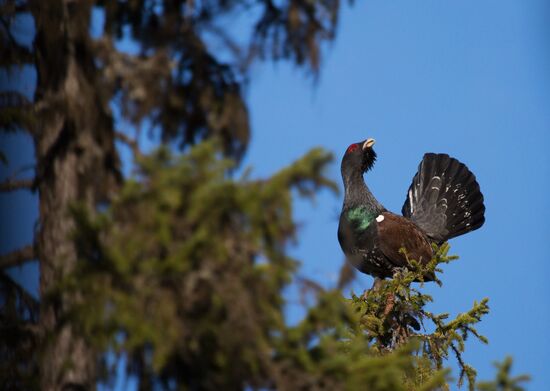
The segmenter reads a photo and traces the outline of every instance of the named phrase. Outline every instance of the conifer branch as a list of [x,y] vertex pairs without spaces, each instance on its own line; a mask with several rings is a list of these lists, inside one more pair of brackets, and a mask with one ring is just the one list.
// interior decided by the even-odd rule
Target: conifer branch
[[[421,342],[422,358],[431,362],[432,369],[426,372],[433,374],[435,370],[442,370],[445,361],[453,352],[460,367],[459,386],[467,379],[469,390],[473,391],[475,386],[476,370],[464,361],[462,355],[465,349],[465,342],[469,335],[473,335],[483,343],[487,343],[487,338],[480,334],[474,327],[489,310],[487,298],[474,303],[471,309],[449,320],[449,313],[433,314],[425,309],[426,304],[433,301],[432,297],[413,287],[412,282],[424,283],[426,275],[441,285],[437,273],[441,272],[438,266],[458,258],[448,255],[449,245],[445,244],[439,247],[434,247],[434,258],[425,265],[409,258],[405,248],[401,250],[408,262],[408,267],[396,272],[391,280],[384,281],[378,289],[373,289],[361,297],[353,296],[352,301],[356,309],[361,315],[361,324],[368,339],[379,352],[392,352],[413,338]],[[417,332],[424,326],[424,320],[430,321],[436,328],[430,333],[421,333]]]
[[511,375],[512,361],[512,357],[506,357],[502,363],[496,362],[494,364],[498,371],[495,380],[488,382],[486,381],[476,384],[478,391],[525,391],[525,388],[520,384],[522,383],[530,381],[531,377],[525,374],[512,377]]
[[4,269],[10,267],[19,265],[32,260],[36,258],[36,254],[33,245],[28,245],[1,256],[0,257],[0,269]]
[[[7,38],[8,44],[1,51],[2,56],[0,60],[0,64],[3,66],[17,64],[27,63],[31,64],[34,63],[34,56],[32,51],[17,42],[12,33],[10,23],[4,17],[0,17],[0,25],[4,31],[3,37]],[[5,8],[2,10],[4,14],[7,10]]]
[[33,182],[35,181],[26,179],[24,180],[8,180],[1,183],[0,184],[0,191],[3,192],[14,191],[22,189],[27,189],[32,190],[33,188]]
[[17,324],[26,330],[34,334],[39,334],[41,330],[37,326],[37,322],[40,304],[38,300],[19,284],[15,281],[5,272],[0,272],[0,287],[4,288],[7,287],[7,292],[5,289],[4,293],[8,292],[16,293],[19,300],[19,304],[28,311],[27,313],[28,317],[24,321],[20,319]]

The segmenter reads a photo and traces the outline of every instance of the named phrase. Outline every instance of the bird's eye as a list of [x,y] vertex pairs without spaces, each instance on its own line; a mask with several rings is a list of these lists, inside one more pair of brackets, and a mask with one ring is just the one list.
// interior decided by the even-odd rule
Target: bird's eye
[[357,144],[352,144],[347,148],[346,153],[351,153],[355,151],[359,148],[359,145]]

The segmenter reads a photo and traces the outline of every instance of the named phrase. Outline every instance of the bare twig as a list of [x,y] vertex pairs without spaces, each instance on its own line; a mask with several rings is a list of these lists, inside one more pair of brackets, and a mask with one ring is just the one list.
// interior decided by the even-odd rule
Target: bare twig
[[23,189],[27,189],[32,190],[33,188],[33,180],[27,179],[23,179],[25,180],[8,180],[4,182],[0,183],[0,191],[2,192],[13,191]]
[[383,316],[386,317],[390,314],[393,309],[395,305],[395,295],[394,293],[390,293],[387,297],[386,302],[384,309]]
[[134,155],[134,157],[138,157],[141,156],[141,152],[139,148],[139,146],[136,140],[125,134],[121,132],[115,132],[115,137],[120,141],[126,144],[132,151]]
[[0,256],[0,269],[3,269],[21,264],[32,260],[36,258],[36,256],[33,245],[28,245],[18,249],[4,255]]

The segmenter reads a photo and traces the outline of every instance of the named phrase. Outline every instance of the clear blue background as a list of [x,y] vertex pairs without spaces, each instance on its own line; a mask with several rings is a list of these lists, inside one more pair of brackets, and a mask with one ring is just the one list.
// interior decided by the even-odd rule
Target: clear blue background
[[[479,230],[451,241],[452,249],[461,259],[445,267],[442,289],[432,284],[428,290],[436,298],[432,311],[457,313],[469,309],[474,301],[489,296],[491,311],[478,328],[490,341],[489,346],[469,339],[465,360],[478,369],[480,379],[493,378],[492,362],[510,354],[515,358],[514,373],[530,373],[533,379],[528,390],[550,390],[550,289],[549,278],[550,212],[550,1],[501,1],[378,1],[358,1],[353,7],[344,7],[337,39],[327,53],[319,82],[313,90],[301,73],[288,66],[266,66],[256,72],[249,94],[253,127],[253,139],[246,161],[261,175],[269,175],[316,144],[334,151],[337,160],[330,175],[340,181],[339,160],[350,143],[374,137],[379,158],[374,170],[366,175],[366,180],[376,197],[390,210],[400,212],[409,184],[424,152],[445,152],[465,162],[476,175],[483,191],[487,208],[485,225]],[[304,225],[300,232],[300,245],[293,252],[305,262],[302,273],[334,286],[343,257],[336,238],[337,220],[342,200],[327,193],[318,198],[315,206],[298,201],[296,215]],[[371,277],[361,275],[352,289],[358,293],[372,284]]]
[[[530,373],[533,379],[528,385],[528,390],[545,390],[550,388],[550,285],[547,280],[549,274],[550,210],[548,201],[550,186],[550,2],[545,0],[377,1],[364,0],[343,7],[336,41],[326,50],[320,79],[315,83],[293,67],[285,64],[256,66],[253,71],[251,84],[247,94],[253,124],[252,141],[243,165],[252,165],[256,176],[270,175],[315,146],[322,146],[334,152],[336,158],[329,175],[340,182],[339,159],[350,143],[374,136],[379,157],[375,169],[365,176],[371,190],[389,210],[400,211],[410,181],[424,152],[446,152],[466,163],[476,175],[486,200],[486,224],[479,230],[451,241],[452,252],[461,256],[460,260],[445,267],[442,289],[432,284],[426,288],[437,300],[430,308],[436,312],[450,311],[452,316],[470,308],[473,301],[489,296],[491,311],[477,329],[489,338],[489,346],[469,339],[465,360],[479,370],[479,379],[492,379],[494,372],[491,363],[510,354],[515,358],[514,373]],[[327,287],[334,286],[343,260],[336,238],[337,220],[343,198],[323,191],[312,206],[309,202],[297,201],[295,215],[300,222],[299,245],[291,251],[304,262],[301,273],[322,282]],[[0,209],[2,250],[6,251],[29,240],[36,211],[28,206],[29,197],[20,192],[15,195],[0,195],[2,202],[9,198],[13,205]],[[30,151],[29,142],[9,137],[14,162],[24,161],[22,150]],[[295,323],[302,312],[297,303],[295,290],[289,289],[289,320]],[[371,286],[372,278],[360,275],[351,287],[356,293]],[[117,388],[132,388],[136,383],[120,380]],[[37,287],[37,276],[30,272],[30,285]],[[13,271],[22,279],[29,267]]]

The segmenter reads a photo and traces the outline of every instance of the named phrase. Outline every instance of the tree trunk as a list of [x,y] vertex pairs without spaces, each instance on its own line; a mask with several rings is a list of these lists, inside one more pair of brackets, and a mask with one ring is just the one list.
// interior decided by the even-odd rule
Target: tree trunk
[[41,390],[62,390],[91,389],[95,387],[97,358],[93,350],[71,325],[62,321],[66,311],[77,298],[51,292],[75,267],[78,257],[77,250],[70,236],[75,226],[68,207],[76,203],[83,203],[91,209],[106,198],[116,185],[118,170],[118,159],[114,146],[114,136],[112,120],[108,107],[100,93],[88,32],[90,19],[91,1],[48,0],[34,0],[31,4],[37,32],[35,41],[36,63],[38,78],[35,102],[38,125],[33,131],[37,168],[37,180],[40,216],[37,238],[38,257],[40,261],[41,327],[46,340],[40,368]]

